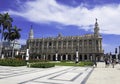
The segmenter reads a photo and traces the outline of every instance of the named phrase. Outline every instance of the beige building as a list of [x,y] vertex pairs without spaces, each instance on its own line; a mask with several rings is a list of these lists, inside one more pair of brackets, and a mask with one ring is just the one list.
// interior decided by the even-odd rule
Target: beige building
[[56,61],[65,60],[71,60],[75,61],[74,60],[78,61],[91,60],[95,60],[95,59],[99,61],[100,59],[101,61],[101,56],[103,56],[103,52],[104,54],[102,47],[102,37],[99,33],[99,26],[97,20],[96,18],[96,20],[94,29],[94,33],[92,34],[87,34],[83,36],[62,36],[61,34],[57,34],[59,35],[55,37],[39,38],[34,38],[34,35],[32,27],[29,34],[29,39],[27,41],[27,47],[29,50],[29,52],[30,56],[34,54],[38,54],[39,55],[39,59],[43,59]]
[[[12,53],[14,56],[17,56],[19,54],[20,45],[18,41],[15,41],[15,44],[14,44],[14,52],[13,52],[13,42],[3,41],[2,43],[0,42],[0,57],[2,60],[3,58],[11,58],[12,57]],[[2,50],[2,53],[1,53],[1,50]],[[2,49],[1,49],[2,48]]]

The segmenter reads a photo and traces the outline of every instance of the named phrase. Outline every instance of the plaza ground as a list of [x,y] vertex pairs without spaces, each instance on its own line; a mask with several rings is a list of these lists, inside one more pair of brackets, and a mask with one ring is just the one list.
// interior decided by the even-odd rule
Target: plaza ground
[[0,66],[0,84],[108,84],[120,84],[119,81],[120,83],[120,65],[116,65],[115,68],[112,68],[111,66],[107,68],[105,68],[105,64],[101,62],[99,63],[97,68],[89,67],[81,67],[65,66],[55,66],[57,67],[42,69],[44,68],[28,68],[24,66],[25,67],[12,67]]
[[109,67],[105,68],[105,63],[104,62],[102,63],[98,63],[98,67],[96,68],[94,68],[94,69],[86,83],[87,84],[120,84],[120,64],[115,65],[115,66],[113,69],[111,65]]

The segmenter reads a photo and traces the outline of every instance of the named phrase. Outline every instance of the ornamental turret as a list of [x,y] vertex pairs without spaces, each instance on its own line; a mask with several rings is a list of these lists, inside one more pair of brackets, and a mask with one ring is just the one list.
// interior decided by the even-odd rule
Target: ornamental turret
[[97,36],[99,35],[99,26],[97,21],[97,17],[96,19],[94,31],[94,35]]
[[31,28],[29,34],[29,39],[33,39],[34,37],[34,35],[32,26],[31,24]]

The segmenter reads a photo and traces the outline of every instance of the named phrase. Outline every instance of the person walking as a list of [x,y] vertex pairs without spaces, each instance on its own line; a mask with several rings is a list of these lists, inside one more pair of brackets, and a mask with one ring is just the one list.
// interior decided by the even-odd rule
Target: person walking
[[112,65],[113,69],[116,62],[116,60],[112,58]]
[[105,58],[104,62],[105,60],[105,68],[109,66],[109,62],[108,58]]
[[97,67],[97,63],[95,59],[93,62],[94,65],[92,66]]

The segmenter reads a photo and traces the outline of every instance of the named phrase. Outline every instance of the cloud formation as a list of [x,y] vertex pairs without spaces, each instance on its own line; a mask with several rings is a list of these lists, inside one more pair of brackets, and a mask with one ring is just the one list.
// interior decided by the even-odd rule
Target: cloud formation
[[22,45],[26,44],[26,39],[19,39],[18,42],[19,43]]
[[120,4],[116,5],[111,5],[113,4],[107,5],[97,6],[92,9],[89,9],[83,6],[83,4],[80,5],[76,7],[73,7],[65,5],[60,4],[54,0],[34,0],[36,1],[31,1],[25,2],[22,6],[20,11],[17,11],[9,10],[9,12],[11,15],[15,15],[23,17],[28,20],[35,23],[48,23],[55,22],[59,23],[63,25],[73,25],[77,26],[82,29],[88,30],[92,30],[90,29],[94,27],[90,25],[94,25],[95,21],[95,18],[98,18],[98,22],[101,30],[101,33],[110,34],[120,34],[120,28],[119,30],[120,24],[120,8]]

